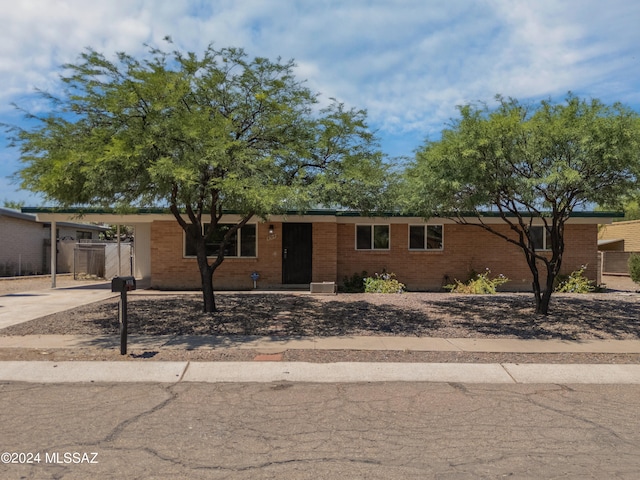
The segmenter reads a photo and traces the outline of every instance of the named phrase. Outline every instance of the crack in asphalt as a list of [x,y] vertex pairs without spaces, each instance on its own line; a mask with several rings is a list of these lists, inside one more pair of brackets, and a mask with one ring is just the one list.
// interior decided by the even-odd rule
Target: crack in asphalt
[[[638,386],[590,386],[389,382],[325,384],[275,382],[271,383],[217,384],[182,383],[160,386],[156,384],[72,385],[9,385],[0,389],[0,438],[15,439],[15,448],[33,447],[79,451],[89,447],[100,452],[100,463],[85,472],[99,479],[111,472],[126,472],[129,478],[236,478],[241,475],[264,478],[299,478],[302,473],[319,478],[357,477],[386,478],[476,478],[525,477],[533,472],[541,478],[633,477],[640,467],[637,454],[640,436],[635,428]],[[25,467],[21,470],[0,464],[0,478],[79,478],[81,471],[69,466]]]
[[134,424],[143,418],[151,415],[166,407],[178,398],[178,393],[171,391],[174,385],[169,385],[167,386],[162,386],[161,389],[169,394],[169,397],[160,403],[149,409],[143,411],[121,422],[113,428],[111,432],[102,439],[102,442],[113,442],[121,433],[125,429],[129,426]]

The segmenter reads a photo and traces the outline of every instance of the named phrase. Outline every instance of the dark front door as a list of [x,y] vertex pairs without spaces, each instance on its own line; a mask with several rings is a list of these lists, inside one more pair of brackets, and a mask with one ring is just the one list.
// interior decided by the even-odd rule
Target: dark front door
[[283,247],[282,255],[283,277],[283,284],[307,284],[311,282],[312,270],[312,224],[306,223],[282,223]]

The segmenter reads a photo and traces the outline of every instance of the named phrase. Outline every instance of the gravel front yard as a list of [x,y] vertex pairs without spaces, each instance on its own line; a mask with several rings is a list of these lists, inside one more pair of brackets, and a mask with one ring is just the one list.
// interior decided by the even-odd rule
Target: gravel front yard
[[[209,315],[201,312],[201,296],[193,294],[174,295],[146,294],[129,295],[129,333],[147,335],[219,335],[294,336],[354,336],[358,335],[417,336],[452,338],[505,338],[583,340],[590,339],[640,339],[640,295],[609,293],[584,295],[556,294],[552,300],[552,313],[546,317],[534,314],[532,294],[462,295],[443,293],[408,293],[400,295],[368,294],[340,294],[336,296],[312,296],[308,294],[274,293],[263,294],[221,293],[216,295],[219,312]],[[116,335],[118,331],[117,298],[52,315],[0,330],[1,335],[42,335],[53,334]]]
[[[197,294],[166,294],[159,292],[139,291],[129,295],[129,333],[145,335],[249,335],[278,337],[293,336],[355,336],[359,335],[439,337],[448,338],[503,338],[581,340],[600,339],[640,339],[640,295],[629,290],[585,295],[555,294],[552,300],[551,314],[546,317],[533,314],[533,298],[532,294],[458,295],[446,293],[409,293],[400,295],[342,294],[335,296],[312,296],[306,293],[219,293],[215,296],[220,311],[212,315],[202,314],[201,296]],[[396,352],[287,350],[275,357],[276,360],[322,362],[348,361],[409,362],[620,363],[640,363],[640,355],[582,354],[515,354],[459,352]],[[255,359],[260,352],[236,349],[224,350],[201,349],[197,350],[163,349],[159,351],[130,351],[128,356],[120,356],[119,351],[93,347],[71,350],[0,349],[0,360],[147,360],[246,361]],[[53,334],[118,335],[117,298],[52,315],[0,330],[0,335],[48,335]]]

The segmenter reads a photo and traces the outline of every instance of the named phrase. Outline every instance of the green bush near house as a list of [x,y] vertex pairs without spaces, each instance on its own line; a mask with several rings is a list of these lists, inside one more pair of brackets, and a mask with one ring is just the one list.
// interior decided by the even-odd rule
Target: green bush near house
[[391,273],[383,273],[381,274],[375,273],[373,277],[368,277],[364,279],[364,289],[365,293],[405,293],[405,285],[401,283],[395,278],[395,274]]
[[640,254],[635,253],[630,256],[628,263],[628,267],[629,273],[631,278],[635,283],[640,284]]
[[445,285],[444,288],[450,290],[451,293],[476,294],[495,294],[497,291],[497,287],[508,282],[508,278],[501,274],[493,278],[489,278],[491,271],[487,268],[483,274],[472,273],[470,280],[464,283],[456,279],[454,284]]
[[364,293],[365,289],[364,283],[365,279],[369,274],[363,270],[361,274],[355,273],[350,277],[346,276],[343,279],[343,284],[340,288],[341,291],[347,293]]
[[554,290],[555,292],[562,293],[590,293],[596,290],[596,287],[591,280],[587,279],[584,275],[587,266],[583,266],[579,269],[572,272],[567,276],[558,277],[558,283]]

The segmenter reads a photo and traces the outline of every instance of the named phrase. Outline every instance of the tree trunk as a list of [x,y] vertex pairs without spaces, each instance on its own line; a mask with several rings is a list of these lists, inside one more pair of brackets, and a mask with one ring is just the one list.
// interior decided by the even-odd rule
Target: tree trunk
[[201,272],[202,286],[204,306],[203,311],[206,313],[213,313],[217,311],[214,292],[213,287],[213,272],[208,271],[205,273]]
[[550,262],[547,266],[547,276],[546,281],[545,290],[542,295],[540,303],[537,307],[536,313],[547,315],[549,310],[550,302],[552,294],[554,287],[555,279],[558,273],[559,268],[557,262]]
[[202,292],[203,294],[203,309],[204,313],[213,313],[217,311],[213,287],[213,276],[214,270],[209,266],[205,255],[202,259],[198,255],[198,264],[200,272]]
[[548,286],[544,292],[543,292],[539,302],[537,302],[537,307],[536,312],[537,314],[548,315],[548,313],[550,302],[552,290]]
[[539,275],[538,268],[535,257],[531,255],[527,255],[527,262],[529,266],[533,278],[532,283],[532,289],[534,294],[537,314],[547,314],[548,306],[549,301],[544,299],[546,292],[543,293],[541,288]]
[[540,285],[539,278],[535,275],[532,284],[535,300],[536,310],[535,308],[536,314],[542,314],[546,315],[548,308],[548,298],[546,301],[546,308],[545,305],[545,298],[546,292],[543,293]]
[[[551,297],[553,292],[554,282],[557,273],[552,263],[547,266],[547,275],[544,292],[541,289],[537,276],[535,278],[536,282],[534,282],[534,292],[536,299],[536,314],[548,315]],[[537,283],[537,291],[536,287],[535,283]]]

